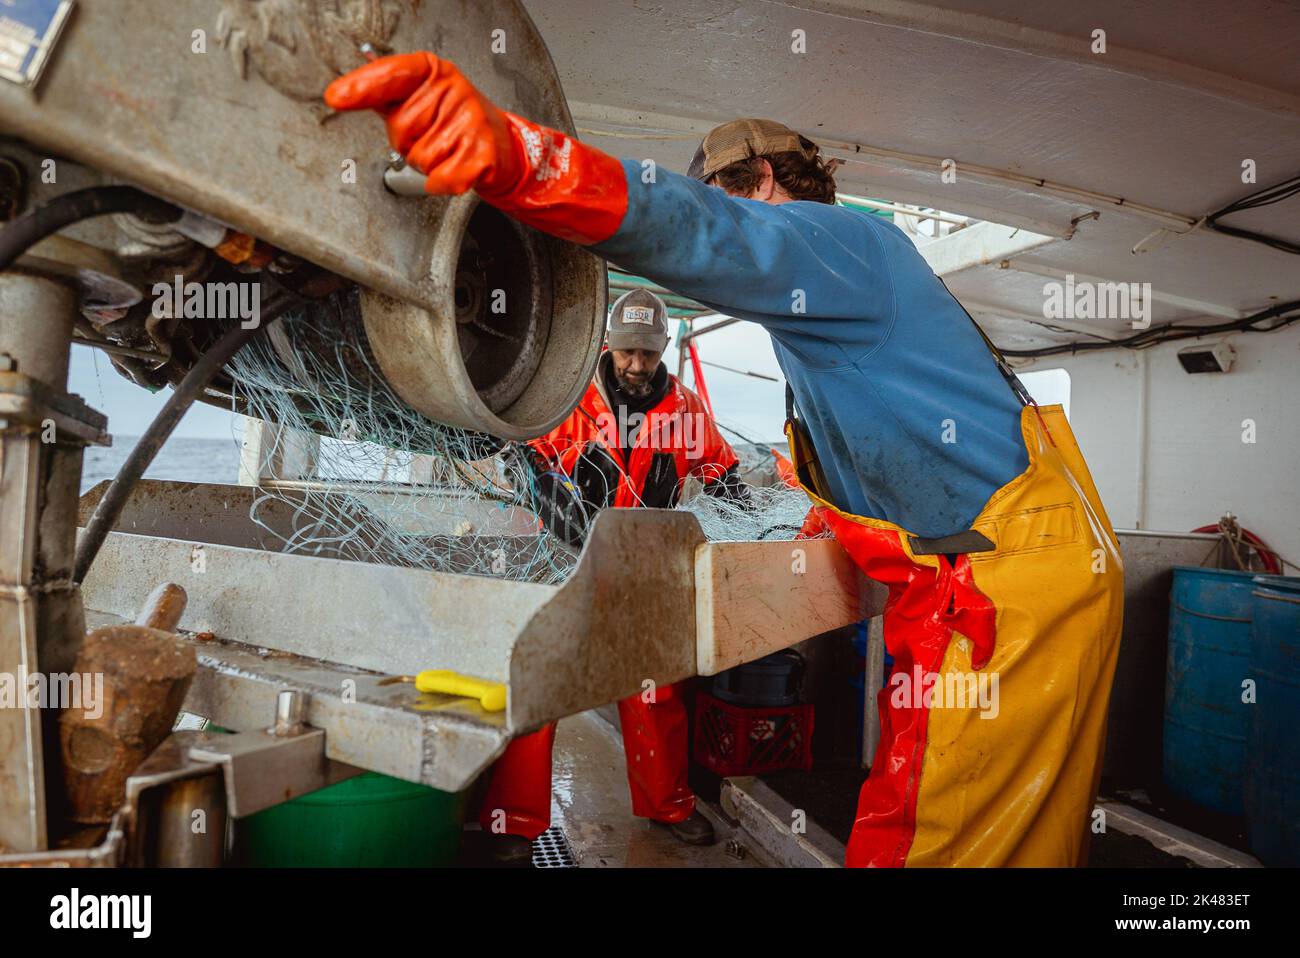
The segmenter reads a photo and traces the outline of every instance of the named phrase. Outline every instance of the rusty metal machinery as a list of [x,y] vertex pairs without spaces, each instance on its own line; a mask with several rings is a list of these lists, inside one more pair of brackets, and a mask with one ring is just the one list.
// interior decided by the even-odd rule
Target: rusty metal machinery
[[[589,381],[599,349],[605,302],[604,268],[595,256],[517,225],[470,195],[452,198],[414,196],[386,184],[401,181],[374,117],[333,115],[319,98],[327,82],[378,52],[427,49],[455,57],[496,102],[564,130],[573,128],[549,55],[516,0],[467,4],[445,0],[173,0],[55,0],[6,10],[0,72],[0,226],[56,221],[49,230],[6,231],[0,268],[0,671],[12,677],[69,672],[86,631],[83,595],[75,565],[78,490],[84,446],[109,442],[106,419],[67,391],[70,343],[84,341],[108,352],[119,372],[148,389],[181,384],[250,316],[158,307],[159,289],[178,285],[284,291],[306,315],[310,335],[269,337],[290,372],[296,353],[330,348],[342,330],[365,344],[363,392],[382,387],[429,421],[517,440],[542,434],[566,416]],[[54,711],[24,708],[0,710],[0,853],[43,853],[52,837],[60,778]],[[118,184],[136,188],[145,202],[60,220],[49,211],[72,208],[80,191]],[[234,385],[228,369],[206,384],[201,399],[230,408]]]
[[[230,282],[259,267],[323,300],[314,312],[325,342],[332,323],[358,323],[382,378],[406,404],[431,420],[516,440],[540,435],[567,416],[589,380],[599,348],[605,305],[604,266],[586,251],[518,225],[473,197],[410,197],[385,188],[394,160],[373,117],[332,114],[319,98],[330,79],[365,62],[364,51],[430,50],[453,57],[495,102],[569,132],[573,126],[550,58],[522,6],[513,0],[471,4],[433,0],[176,0],[162,8],[149,0],[79,0],[34,88],[0,82],[0,215],[10,215],[72,189],[105,182],[130,183],[195,213],[178,229],[124,214],[82,226],[56,248],[42,243],[38,259],[84,278],[78,334],[110,351],[120,372],[153,389],[177,381],[221,332],[222,322],[155,317],[149,292],[159,282]],[[231,382],[219,376],[203,398],[230,407]],[[241,246],[245,259],[235,268],[209,246]]]
[[[345,340],[362,343],[347,371],[361,395],[384,391],[431,423],[517,440],[541,434],[566,417],[592,377],[605,315],[605,267],[586,251],[519,226],[475,198],[411,195],[411,173],[396,168],[373,117],[331,114],[319,98],[325,84],[375,51],[428,49],[454,58],[495,102],[554,127],[573,129],[548,53],[517,0],[82,0],[50,2],[71,11],[56,42],[42,46],[43,76],[17,83],[0,55],[0,224],[114,183],[142,201],[27,244],[0,230],[0,674],[69,673],[90,628],[129,626],[158,583],[183,585],[191,600],[178,629],[195,665],[183,708],[242,734],[218,737],[176,731],[127,778],[125,801],[94,845],[67,846],[57,708],[0,709],[0,865],[219,864],[220,844],[185,837],[183,812],[197,804],[234,819],[368,768],[453,792],[469,786],[519,733],[658,684],[713,673],[864,617],[854,567],[831,540],[804,543],[808,572],[791,578],[787,542],[707,542],[694,515],[662,510],[610,510],[601,515],[563,585],[462,574],[455,560],[437,571],[323,549],[313,556],[282,549],[300,514],[289,493],[252,517],[252,487],[128,481],[78,497],[84,447],[109,441],[106,418],[66,392],[71,342],[103,348],[125,376],[148,388],[204,389],[207,402],[239,406],[230,364],[204,387],[244,320],[155,308],[157,284],[254,285],[270,294],[259,343],[308,392],[312,375],[295,373]],[[358,509],[408,495],[422,535],[456,540],[449,558],[526,549],[538,534],[535,516],[470,497],[413,495],[419,485],[368,491]],[[488,713],[477,700],[414,690],[385,676],[449,668],[506,686],[506,710]],[[100,517],[103,549],[91,564],[81,555]],[[279,477],[305,497],[315,483]],[[278,325],[268,318],[291,307],[302,314]],[[628,616],[655,628],[623,629]]]

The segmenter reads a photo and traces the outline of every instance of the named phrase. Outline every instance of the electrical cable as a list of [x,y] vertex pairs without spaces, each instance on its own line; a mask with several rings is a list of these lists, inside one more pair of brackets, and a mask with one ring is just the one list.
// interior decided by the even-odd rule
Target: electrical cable
[[179,220],[184,212],[179,208],[131,186],[98,186],[75,191],[60,195],[14,219],[0,229],[0,270],[7,269],[33,245],[67,227],[87,219],[115,213],[135,213],[154,223],[170,223]]
[[1221,218],[1244,210],[1259,209],[1279,202],[1300,195],[1300,174],[1289,179],[1236,201],[1206,216],[1203,221],[1204,225],[1213,231],[1263,244],[1283,252],[1300,256],[1300,243],[1220,223]]
[[[1172,323],[1143,330],[1124,338],[1102,342],[1077,341],[1055,346],[1030,349],[1001,349],[1002,356],[1014,358],[1041,358],[1047,356],[1117,348],[1144,349],[1162,343],[1197,338],[1226,332],[1243,331],[1263,333],[1278,331],[1300,320],[1300,299],[1274,305],[1251,316],[1216,324],[1195,326]],[[1277,317],[1282,318],[1268,327],[1256,328],[1256,324]],[[1292,311],[1297,311],[1295,315],[1288,316]]]
[[740,375],[778,383],[782,381],[780,378],[766,374],[738,369],[713,362],[707,361],[700,359],[700,364],[704,366],[708,366],[726,371],[729,371]]

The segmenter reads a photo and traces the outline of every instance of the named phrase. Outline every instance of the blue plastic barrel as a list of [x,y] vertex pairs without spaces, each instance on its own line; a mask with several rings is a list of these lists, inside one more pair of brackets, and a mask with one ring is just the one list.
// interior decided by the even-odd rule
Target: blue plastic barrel
[[1300,737],[1296,736],[1300,718],[1300,577],[1261,576],[1254,578],[1250,677],[1256,682],[1256,702],[1250,723],[1245,784],[1245,811],[1248,836],[1253,853],[1266,864],[1277,866],[1300,866]]
[[1253,573],[1191,567],[1174,567],[1170,609],[1164,720],[1163,771],[1165,784],[1174,795],[1214,811],[1239,816],[1244,813],[1245,754],[1253,707],[1242,701],[1251,647]]

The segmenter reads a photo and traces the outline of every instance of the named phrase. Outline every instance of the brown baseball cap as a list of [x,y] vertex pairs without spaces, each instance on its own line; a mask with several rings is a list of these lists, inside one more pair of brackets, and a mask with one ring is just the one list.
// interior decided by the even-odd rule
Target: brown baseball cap
[[815,153],[816,145],[779,122],[761,118],[741,118],[722,124],[706,134],[688,168],[687,175],[706,182],[719,170],[733,163],[755,157],[784,152],[796,151],[810,157]]

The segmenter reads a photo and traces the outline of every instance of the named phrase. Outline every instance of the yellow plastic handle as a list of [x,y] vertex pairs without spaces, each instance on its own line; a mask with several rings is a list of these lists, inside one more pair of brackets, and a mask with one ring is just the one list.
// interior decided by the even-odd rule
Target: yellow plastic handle
[[425,670],[416,675],[415,686],[420,692],[440,693],[478,699],[483,709],[490,712],[501,711],[506,707],[507,691],[505,684],[479,679],[449,670]]

